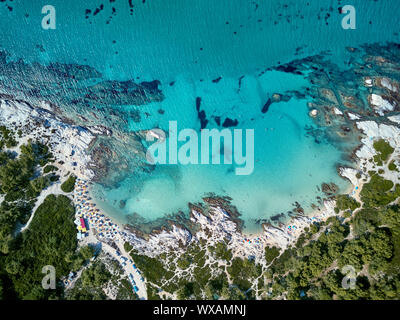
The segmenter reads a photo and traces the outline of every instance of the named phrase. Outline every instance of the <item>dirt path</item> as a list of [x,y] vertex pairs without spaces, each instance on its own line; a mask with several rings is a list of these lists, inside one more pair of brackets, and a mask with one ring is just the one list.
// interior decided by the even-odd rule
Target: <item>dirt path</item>
[[[120,252],[120,256],[118,256],[117,251],[106,243],[102,242],[102,249],[107,252],[119,262],[125,273],[128,277],[131,273],[132,274],[135,284],[139,290],[136,292],[140,300],[147,300],[147,291],[145,281],[142,281],[142,276],[140,275],[138,270],[133,267],[134,262],[130,256],[125,250],[124,248],[122,239],[118,235],[115,240]],[[125,265],[122,264],[125,263]]]
[[60,195],[67,195],[65,196],[69,195],[65,193],[60,189],[61,184],[58,180],[56,183],[54,183],[42,191],[38,197],[36,201],[35,205],[32,209],[32,213],[27,223],[23,226],[21,228],[17,233],[22,232],[28,228],[34,217],[35,213],[39,206],[43,203],[47,196],[53,194],[57,196]]

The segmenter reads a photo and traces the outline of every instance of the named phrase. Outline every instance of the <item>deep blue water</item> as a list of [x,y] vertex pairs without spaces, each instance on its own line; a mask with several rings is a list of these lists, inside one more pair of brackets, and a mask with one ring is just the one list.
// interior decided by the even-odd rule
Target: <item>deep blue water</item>
[[[57,12],[57,30],[45,30],[41,28],[41,7],[50,3],[46,1],[9,1],[0,4],[0,48],[10,53],[12,59],[46,64],[52,62],[87,64],[102,72],[105,79],[148,81],[158,79],[166,100],[141,106],[110,106],[110,109],[127,114],[130,109],[140,110],[142,117],[139,123],[126,117],[125,132],[160,127],[166,129],[170,120],[178,120],[178,127],[200,129],[195,103],[196,96],[202,98],[201,106],[210,121],[208,127],[218,127],[212,117],[238,119],[238,128],[255,130],[255,169],[251,176],[234,176],[230,165],[158,166],[153,173],[127,174],[121,182],[113,187],[96,186],[97,197],[107,200],[103,204],[111,215],[122,221],[126,215],[135,212],[150,220],[187,208],[187,203],[198,201],[208,192],[230,196],[242,214],[249,231],[256,228],[253,221],[291,210],[296,200],[307,209],[321,193],[316,189],[323,182],[334,182],[343,189],[348,185],[336,174],[336,165],[344,162],[343,153],[332,141],[319,144],[306,135],[306,126],[316,126],[308,114],[307,99],[292,98],[287,102],[274,103],[266,114],[261,114],[261,108],[272,94],[295,90],[301,91],[310,84],[302,76],[275,71],[260,72],[269,67],[323,52],[329,51],[329,60],[344,68],[349,57],[345,47],[375,42],[398,41],[399,27],[394,18],[400,14],[400,2],[387,0],[373,1],[304,0],[282,1],[214,0],[169,1],[161,0],[133,1],[134,7],[131,13],[128,0],[106,1],[51,1]],[[346,4],[353,4],[357,13],[357,30],[343,30],[338,8]],[[127,201],[124,209],[118,209],[120,200]],[[95,11],[102,3],[104,9],[94,16]],[[85,18],[85,9],[90,9],[91,13]],[[212,80],[223,77],[217,84]],[[159,109],[165,110],[164,114],[157,113]]]

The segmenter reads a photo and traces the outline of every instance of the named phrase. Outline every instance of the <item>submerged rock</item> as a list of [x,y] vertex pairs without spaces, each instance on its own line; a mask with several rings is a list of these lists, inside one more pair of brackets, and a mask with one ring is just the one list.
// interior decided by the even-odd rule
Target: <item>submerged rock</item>
[[272,99],[271,101],[270,97],[264,105],[261,111],[263,113],[264,113],[268,112],[269,108],[272,103]]
[[336,184],[332,183],[322,183],[321,188],[322,192],[329,196],[336,194],[339,190],[339,188]]
[[125,200],[120,200],[119,203],[119,208],[121,209],[125,208],[126,204],[127,201]]
[[222,126],[226,128],[230,127],[234,127],[238,125],[238,120],[236,119],[233,120],[229,118],[226,118],[223,123]]

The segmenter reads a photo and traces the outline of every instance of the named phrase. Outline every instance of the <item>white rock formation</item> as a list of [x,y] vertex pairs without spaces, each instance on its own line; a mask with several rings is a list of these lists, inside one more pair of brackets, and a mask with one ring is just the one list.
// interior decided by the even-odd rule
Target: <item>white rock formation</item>
[[384,116],[384,113],[387,112],[393,111],[395,107],[389,101],[385,100],[382,96],[375,94],[371,94],[369,98],[370,103],[375,112],[381,116]]
[[352,120],[359,120],[360,118],[361,117],[353,113],[348,112],[349,119]]
[[365,77],[364,80],[364,86],[368,87],[372,87],[373,85],[373,80],[369,77]]
[[397,87],[393,84],[392,83],[388,78],[383,78],[380,80],[380,85],[381,83],[382,87],[384,87],[390,90],[391,91],[396,92],[398,91]]
[[359,171],[353,168],[339,168],[339,172],[342,177],[346,178],[355,186],[359,185],[358,184],[358,180],[359,180],[356,176]]
[[37,140],[49,146],[58,163],[62,160],[64,169],[73,173],[78,177],[84,179],[89,179],[93,177],[93,172],[87,168],[87,164],[92,160],[87,152],[88,146],[93,142],[96,137],[92,132],[85,128],[68,124],[64,122],[58,117],[50,111],[51,109],[49,105],[45,103],[41,105],[47,108],[35,108],[25,102],[1,99],[0,102],[0,123],[11,129],[21,129],[26,136],[25,139],[21,139],[20,144],[26,143],[27,139]]
[[343,115],[343,112],[341,111],[336,107],[334,107],[333,110],[334,110],[334,114],[337,115]]
[[400,124],[400,115],[396,115],[392,116],[389,116],[388,119],[393,122]]

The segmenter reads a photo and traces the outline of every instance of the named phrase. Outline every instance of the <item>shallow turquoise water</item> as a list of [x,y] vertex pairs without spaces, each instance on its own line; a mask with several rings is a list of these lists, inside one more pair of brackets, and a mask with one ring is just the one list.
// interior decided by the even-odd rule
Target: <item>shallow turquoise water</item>
[[[319,194],[316,187],[323,182],[334,182],[343,188],[347,185],[336,173],[336,165],[343,162],[342,153],[333,142],[314,143],[314,139],[306,136],[306,126],[315,126],[308,115],[307,101],[293,98],[289,101],[273,104],[265,115],[259,111],[272,93],[303,89],[309,85],[302,77],[270,70],[260,77],[260,72],[271,66],[330,50],[330,60],[344,67],[348,58],[345,47],[369,42],[398,41],[399,26],[392,19],[400,13],[400,1],[351,1],[357,11],[357,30],[342,30],[338,7],[345,4],[338,0],[315,1],[306,0],[286,1],[258,1],[236,0],[234,5],[228,0],[166,1],[162,0],[134,1],[133,15],[130,14],[128,1],[104,2],[104,9],[98,14],[85,20],[85,8],[93,10],[101,4],[97,1],[67,1],[55,0],[51,3],[57,11],[57,30],[45,30],[41,28],[41,9],[48,1],[34,1],[11,2],[13,12],[0,3],[1,47],[9,52],[13,59],[23,58],[27,61],[76,63],[90,65],[102,72],[105,78],[114,79],[160,80],[165,101],[141,106],[109,107],[125,114],[130,109],[139,109],[142,115],[140,124],[127,118],[126,132],[157,127],[166,129],[170,120],[177,120],[179,128],[201,129],[195,106],[196,97],[202,97],[201,110],[205,111],[209,120],[208,129],[217,126],[211,116],[229,117],[239,121],[239,128],[255,129],[255,169],[252,175],[239,177],[232,174],[230,165],[208,166],[160,166],[152,173],[129,175],[112,189],[97,185],[96,193],[99,198],[104,198],[111,215],[123,221],[125,216],[134,212],[150,220],[187,208],[187,203],[198,201],[208,192],[231,196],[249,230],[256,228],[254,222],[291,209],[295,200],[307,208]],[[126,200],[125,209],[119,209],[119,200]],[[117,14],[107,23],[113,6]],[[162,116],[156,111],[161,108],[166,112]],[[222,76],[218,84],[210,81]],[[238,81],[242,76],[240,92]]]
[[[168,130],[168,121],[173,119],[178,121],[178,128],[200,128],[193,102],[193,96],[202,96],[202,108],[209,114],[217,114],[228,115],[239,120],[239,128],[255,130],[255,160],[253,173],[248,176],[238,176],[233,173],[232,165],[168,165],[158,166],[156,171],[140,179],[136,176],[129,176],[116,188],[96,189],[97,198],[106,198],[108,205],[112,204],[112,213],[116,216],[136,212],[150,220],[188,208],[186,203],[200,201],[202,197],[209,192],[232,197],[233,203],[243,215],[248,230],[256,230],[255,221],[293,209],[296,200],[306,208],[316,201],[316,196],[323,196],[316,188],[323,182],[334,182],[344,189],[347,184],[336,174],[336,165],[341,162],[342,153],[331,144],[324,143],[318,144],[310,137],[306,137],[306,126],[315,126],[308,114],[307,101],[293,99],[289,101],[272,104],[268,112],[260,117],[260,110],[265,101],[264,96],[289,89],[296,90],[308,84],[302,77],[279,72],[272,71],[259,78],[249,76],[243,79],[240,94],[236,93],[237,79],[223,79],[216,85],[211,86],[207,83],[190,84],[183,78],[178,79],[175,85],[165,91],[166,97],[165,101],[142,107],[144,111],[157,110],[159,104],[166,110],[162,119],[142,121],[139,125],[131,123],[131,130],[153,128],[157,123],[162,129]],[[127,200],[124,210],[118,209],[120,200]],[[217,127],[212,119],[208,128]],[[186,110],[182,115],[180,110]]]

